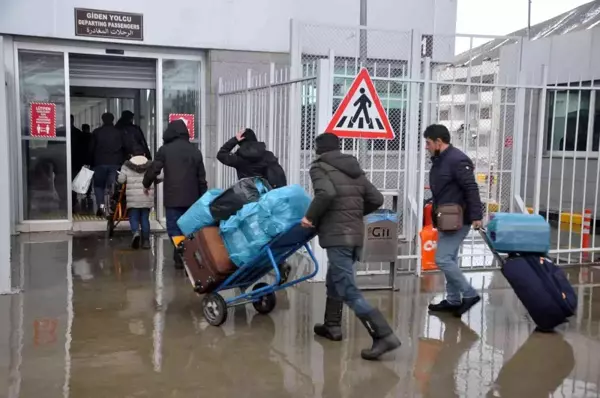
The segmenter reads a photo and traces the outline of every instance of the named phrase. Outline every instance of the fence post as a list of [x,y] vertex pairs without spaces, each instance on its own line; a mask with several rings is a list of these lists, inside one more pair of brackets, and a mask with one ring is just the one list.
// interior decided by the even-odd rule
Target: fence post
[[[421,62],[421,37],[419,32],[412,30],[412,48],[410,58],[410,64],[408,118],[408,123],[406,129],[406,142],[404,154],[407,158],[406,167],[406,183],[404,188],[407,192],[406,197],[409,203],[405,205],[407,212],[403,221],[406,227],[404,236],[409,243],[408,248],[409,254],[412,254],[413,246],[413,240],[417,241],[418,229],[417,221],[419,204],[417,203],[418,199],[417,187],[418,173],[410,172],[418,169],[419,134],[420,136],[419,121],[420,98]],[[418,243],[415,247],[418,249]]]
[[[224,120],[224,99],[222,95],[223,89],[223,78],[219,76],[218,85],[217,99],[218,107],[217,130],[217,135],[216,139],[217,143],[217,148],[220,148],[223,144],[224,130],[223,126]],[[225,188],[223,170],[224,165],[220,162],[216,161],[216,186],[220,188]],[[204,149],[206,152],[206,145]]]
[[275,82],[276,77],[275,72],[275,63],[272,62],[270,65],[269,76],[269,98],[268,121],[268,148],[272,153],[275,149],[274,144],[274,132],[275,128],[274,126],[275,122],[274,107],[275,107],[274,102],[275,98],[274,91],[275,90],[273,86]]
[[525,84],[525,73],[520,70],[518,77],[518,85],[516,99],[516,110],[515,115],[516,119],[514,128],[512,149],[511,191],[510,212],[514,212],[514,205],[516,204],[520,212],[524,213],[528,213],[526,206],[522,199],[521,192],[522,163],[523,157],[522,151],[523,145],[525,114],[526,93]]
[[245,96],[246,95],[245,118],[245,124],[244,128],[252,127],[251,126],[251,111],[252,99],[250,93],[250,89],[252,86],[252,73],[251,69],[248,69],[247,71],[246,88],[245,86],[246,90]]
[[[417,200],[417,218],[416,222],[418,239],[416,239],[417,247],[416,247],[418,259],[416,272],[417,276],[421,276],[422,272],[422,253],[421,248],[423,244],[421,241],[419,233],[423,228],[424,208],[425,178],[426,172],[425,173],[426,146],[426,142],[424,138],[417,137],[417,142],[420,142],[419,149],[419,164]],[[427,127],[429,116],[430,87],[431,83],[431,59],[428,57],[424,59],[424,81],[422,111],[422,117],[421,130],[419,133],[420,137]]]
[[547,86],[548,82],[548,71],[546,65],[542,65],[542,89],[539,100],[538,124],[536,152],[536,165],[534,191],[534,214],[539,214],[540,210],[541,183],[542,177],[543,156],[544,150],[543,146],[545,141],[546,113]]
[[[316,135],[320,134],[324,132],[332,116],[333,96],[333,75],[334,53],[330,50],[328,58],[318,60],[317,69],[317,88],[316,92],[317,96],[316,101],[317,106],[316,111]],[[316,281],[325,281],[327,269],[327,258],[326,251],[318,245],[318,238],[315,238],[313,246],[313,250],[316,258],[320,265],[319,272],[313,280]],[[310,166],[306,165],[307,169]]]

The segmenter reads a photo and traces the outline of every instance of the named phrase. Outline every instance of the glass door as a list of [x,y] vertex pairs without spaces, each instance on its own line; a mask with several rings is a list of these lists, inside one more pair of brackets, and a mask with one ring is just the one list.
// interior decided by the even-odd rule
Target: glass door
[[69,126],[67,114],[65,59],[65,53],[22,49],[17,50],[18,67],[18,79],[20,126],[20,147],[21,157],[20,162],[21,220],[70,221],[70,184],[71,176],[69,150]]

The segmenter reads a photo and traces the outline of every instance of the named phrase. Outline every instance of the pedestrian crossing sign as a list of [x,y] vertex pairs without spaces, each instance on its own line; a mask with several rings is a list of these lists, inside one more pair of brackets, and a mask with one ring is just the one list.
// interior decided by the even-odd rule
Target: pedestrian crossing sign
[[387,115],[382,105],[373,83],[366,68],[362,68],[356,77],[347,93],[340,104],[328,125],[325,132],[334,134],[341,138],[376,139],[383,139],[392,140],[395,136]]

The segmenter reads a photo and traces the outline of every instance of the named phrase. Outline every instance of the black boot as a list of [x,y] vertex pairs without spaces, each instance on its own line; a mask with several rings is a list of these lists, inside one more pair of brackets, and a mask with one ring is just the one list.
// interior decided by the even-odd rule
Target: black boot
[[139,249],[141,241],[141,236],[139,232],[135,232],[133,236],[133,238],[131,244],[132,249],[136,250]]
[[148,235],[143,234],[142,237],[142,241],[141,248],[145,250],[151,249],[150,238]]
[[184,266],[183,261],[179,253],[176,252],[178,251],[174,251],[174,255],[173,257],[174,261],[174,265],[175,269],[179,270],[184,269]]
[[327,297],[324,320],[324,324],[315,324],[314,329],[315,334],[333,341],[342,341],[341,319],[342,321],[343,302],[342,300],[330,297]]
[[380,356],[397,348],[401,345],[399,339],[397,338],[386,320],[379,310],[375,309],[368,314],[363,316],[359,316],[359,318],[373,339],[373,344],[371,349],[365,349],[361,351],[361,357],[366,360],[377,360]]

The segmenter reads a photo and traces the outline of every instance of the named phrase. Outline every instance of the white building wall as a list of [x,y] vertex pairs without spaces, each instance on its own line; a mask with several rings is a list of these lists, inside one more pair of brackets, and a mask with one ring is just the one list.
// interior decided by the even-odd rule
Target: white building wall
[[[82,39],[75,36],[74,8],[84,8],[139,13],[144,15],[144,44],[150,45],[275,52],[289,52],[289,24],[291,19],[310,21],[321,24],[359,25],[360,0],[198,0],[172,0],[167,3],[156,1],[133,0],[125,2],[118,0],[65,0],[49,2],[38,0],[2,0],[0,16],[0,33],[8,34],[71,39]],[[404,30],[416,29],[430,33],[437,31],[453,34],[456,21],[456,0],[386,0],[371,0],[368,5],[370,26]]]

